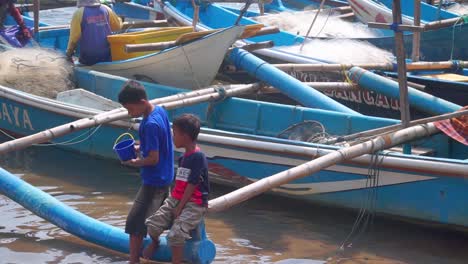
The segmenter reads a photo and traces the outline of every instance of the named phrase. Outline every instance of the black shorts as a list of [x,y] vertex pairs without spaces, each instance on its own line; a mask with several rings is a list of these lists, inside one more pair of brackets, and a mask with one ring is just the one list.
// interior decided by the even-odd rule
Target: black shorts
[[169,187],[157,187],[146,185],[142,185],[139,190],[137,194],[131,209],[127,217],[125,228],[125,232],[129,234],[136,235],[141,235],[146,236],[147,230],[145,223],[146,218],[158,210],[167,196],[169,191]]

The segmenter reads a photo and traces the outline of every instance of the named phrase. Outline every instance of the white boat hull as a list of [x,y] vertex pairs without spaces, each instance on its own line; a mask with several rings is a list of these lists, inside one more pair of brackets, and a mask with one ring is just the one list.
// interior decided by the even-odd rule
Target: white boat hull
[[189,89],[197,89],[209,86],[213,81],[228,49],[243,32],[243,26],[237,26],[212,34],[190,43],[172,48],[156,53],[137,58],[122,61],[103,63],[99,63],[88,67],[90,69],[118,76],[145,81],[148,81],[165,85]]

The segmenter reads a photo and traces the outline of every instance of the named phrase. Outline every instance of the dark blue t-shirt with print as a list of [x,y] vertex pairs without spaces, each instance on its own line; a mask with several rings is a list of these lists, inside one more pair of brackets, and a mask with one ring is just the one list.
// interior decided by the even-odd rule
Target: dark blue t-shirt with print
[[181,200],[184,194],[187,184],[191,184],[195,185],[195,189],[190,200],[190,201],[203,206],[207,206],[208,200],[209,189],[208,168],[208,163],[206,157],[203,152],[198,149],[191,153],[186,153],[181,157],[179,159],[179,165],[176,176],[175,185],[172,191],[171,196],[177,200]]
[[141,121],[139,130],[140,144],[140,153],[144,159],[147,157],[150,151],[159,151],[159,162],[154,166],[143,166],[140,171],[143,182],[143,184],[158,187],[162,187],[170,185],[173,181],[174,169],[172,136],[171,133],[170,125],[166,111],[161,106],[156,106],[150,114]]

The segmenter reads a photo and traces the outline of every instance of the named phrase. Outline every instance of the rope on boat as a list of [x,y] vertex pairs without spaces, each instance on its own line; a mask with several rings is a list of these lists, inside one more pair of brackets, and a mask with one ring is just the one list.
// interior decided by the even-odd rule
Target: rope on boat
[[224,87],[218,87],[214,89],[220,96],[219,98],[213,101],[210,101],[206,110],[205,114],[205,118],[210,127],[212,127],[211,120],[211,118],[210,118],[213,113],[214,107],[218,104],[225,100],[227,98],[228,98],[226,91]]
[[[462,15],[464,16],[460,16],[458,20],[453,24],[452,29],[452,42],[451,49],[450,60],[453,60],[453,56],[455,43],[455,28],[457,25],[461,25],[465,23],[468,23],[468,15]],[[462,22],[459,24],[460,20]]]
[[[316,18],[317,20],[319,14],[322,9],[325,2],[325,0],[322,0],[321,4],[320,5],[318,10],[317,11],[316,15],[315,15],[313,20],[305,36],[305,38],[308,38],[308,36],[312,28],[316,21]],[[301,45],[299,50],[302,51],[303,47],[305,43],[305,40],[304,40]]]
[[375,209],[378,198],[378,190],[380,178],[380,167],[383,163],[384,159],[388,153],[382,155],[377,152],[371,155],[371,161],[369,165],[365,188],[365,192],[363,196],[361,207],[359,211],[356,219],[349,234],[341,244],[339,248],[340,250],[344,250],[347,248],[352,247],[353,243],[358,241],[367,230],[372,228],[373,223],[376,211]]
[[180,46],[186,59],[189,66],[190,72],[191,72],[192,80],[195,82],[197,89],[201,89],[202,88],[199,83],[197,79],[193,70],[193,68],[188,57],[184,48],[184,45],[182,45]]
[[[43,147],[56,146],[66,146],[78,144],[83,142],[89,139],[99,130],[102,125],[101,123],[100,125],[91,130],[87,131],[86,131],[79,135],[69,140],[63,142],[49,143],[37,144],[33,144],[33,146]],[[0,128],[0,132],[9,138],[15,140],[13,139],[18,139],[16,138],[5,131],[1,129]],[[84,138],[79,140],[78,139],[87,134],[89,135]],[[77,140],[78,140],[78,141],[74,141]]]
[[330,8],[328,12],[328,14],[324,23],[322,27],[318,33],[316,34],[315,38],[319,37],[319,36],[327,24],[328,21],[330,17],[333,12],[334,11]]

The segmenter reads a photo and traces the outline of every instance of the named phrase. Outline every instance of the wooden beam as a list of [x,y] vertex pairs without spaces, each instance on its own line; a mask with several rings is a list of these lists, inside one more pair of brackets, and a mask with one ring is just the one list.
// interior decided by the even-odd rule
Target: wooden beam
[[[421,36],[420,32],[414,32],[413,34],[412,59],[413,62],[419,61],[420,53],[420,42]],[[421,0],[414,0],[414,26],[420,26],[421,22]]]
[[131,28],[139,28],[158,27],[166,27],[169,25],[168,24],[167,20],[149,20],[147,21],[141,21],[125,22],[123,23],[122,30],[125,30]]
[[[401,31],[408,31],[417,32],[415,31],[421,32],[425,30],[424,26],[416,26],[410,25],[398,24],[398,29]],[[372,28],[387,29],[393,29],[393,24],[384,23],[374,22],[368,22],[368,27]]]
[[[395,31],[395,42],[397,59],[398,71],[398,79],[400,94],[400,107],[402,127],[405,128],[409,127],[410,117],[408,95],[407,79],[406,72],[405,49],[404,45],[403,32],[399,31]],[[400,25],[402,22],[401,5],[400,0],[393,0],[393,8],[392,12],[393,16],[393,23]],[[410,145],[405,146],[405,153],[410,155]]]
[[39,31],[39,16],[40,4],[40,0],[33,0],[34,8],[33,12],[34,20],[34,32],[36,35]]

